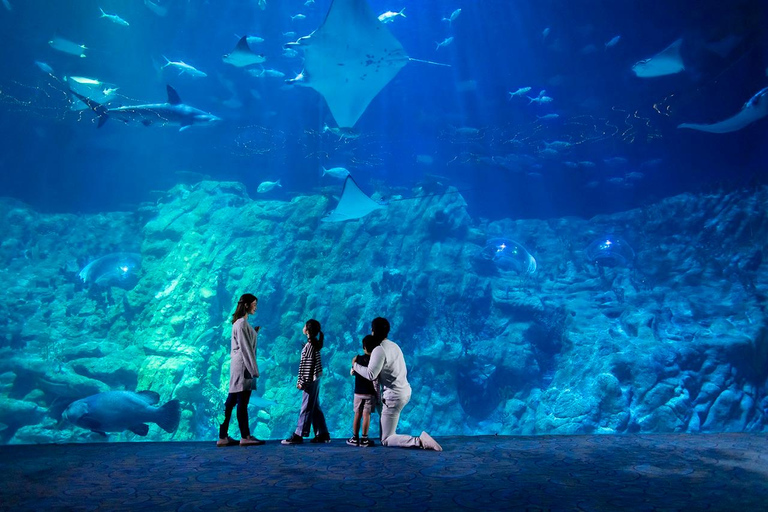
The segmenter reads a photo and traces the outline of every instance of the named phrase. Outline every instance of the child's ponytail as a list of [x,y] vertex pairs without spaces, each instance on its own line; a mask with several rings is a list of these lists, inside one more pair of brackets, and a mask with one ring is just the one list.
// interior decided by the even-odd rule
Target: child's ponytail
[[315,350],[319,352],[323,348],[324,342],[324,334],[321,330],[321,326],[319,322],[315,319],[311,319],[306,322],[305,326],[307,330],[309,336],[309,340]]

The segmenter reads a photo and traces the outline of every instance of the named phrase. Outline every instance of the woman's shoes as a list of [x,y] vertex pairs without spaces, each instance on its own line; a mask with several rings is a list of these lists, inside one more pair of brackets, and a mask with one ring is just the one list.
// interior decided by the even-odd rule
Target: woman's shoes
[[221,447],[234,446],[238,445],[241,443],[239,441],[228,436],[225,438],[221,438],[217,440],[217,447]]
[[239,441],[239,445],[242,446],[249,446],[264,445],[266,441],[260,440],[252,436],[248,436],[247,438],[243,438]]

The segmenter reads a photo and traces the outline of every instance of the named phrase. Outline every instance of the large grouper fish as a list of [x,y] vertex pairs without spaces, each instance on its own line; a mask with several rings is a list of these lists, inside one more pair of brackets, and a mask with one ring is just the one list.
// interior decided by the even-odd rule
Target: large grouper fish
[[147,422],[155,423],[167,432],[172,433],[177,429],[180,418],[180,405],[178,400],[172,400],[159,407],[155,405],[159,403],[160,398],[158,393],[151,391],[132,392],[128,391],[109,391],[96,394],[76,401],[70,404],[63,414],[64,418],[78,426],[106,436],[106,432],[121,432],[128,430],[140,436],[146,436],[149,429]]

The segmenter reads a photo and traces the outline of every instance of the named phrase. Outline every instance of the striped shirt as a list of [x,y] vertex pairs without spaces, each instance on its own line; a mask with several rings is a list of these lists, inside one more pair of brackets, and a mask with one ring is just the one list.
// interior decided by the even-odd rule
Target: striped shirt
[[313,346],[310,342],[307,342],[302,350],[298,376],[298,384],[303,385],[318,379],[322,373],[322,366],[321,355]]

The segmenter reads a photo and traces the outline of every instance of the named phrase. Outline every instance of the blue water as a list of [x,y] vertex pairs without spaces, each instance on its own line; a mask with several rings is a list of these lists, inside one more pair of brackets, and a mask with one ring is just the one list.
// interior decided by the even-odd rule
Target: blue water
[[[427,422],[437,435],[754,430],[768,426],[765,323],[764,217],[768,119],[722,135],[676,128],[681,123],[713,123],[730,117],[768,83],[768,7],[760,0],[666,2],[533,0],[369,1],[373,13],[406,10],[387,27],[416,61],[409,62],[367,107],[349,140],[323,130],[336,124],[320,93],[284,84],[302,70],[302,59],[283,56],[283,44],[309,34],[322,23],[331,1],[267,0],[263,11],[256,0],[157,0],[168,13],[159,17],[138,0],[65,2],[6,0],[0,8],[0,197],[5,220],[0,255],[9,271],[0,276],[10,292],[0,309],[9,322],[0,332],[0,442],[94,441],[102,438],[64,422],[61,413],[71,401],[107,390],[153,391],[182,402],[182,425],[177,438],[152,428],[150,439],[211,439],[226,391],[229,315],[241,292],[259,295],[266,386],[258,391],[260,434],[276,440],[295,422],[293,383],[302,321],[316,314],[330,335],[324,355],[329,381],[321,393],[334,436],[348,436],[347,365],[373,317],[383,314],[393,320],[393,338],[402,344],[415,390],[405,429]],[[100,128],[92,110],[72,111],[65,76],[93,77],[119,89],[110,107],[166,102],[166,85],[174,87],[183,102],[223,119],[214,125],[188,128],[126,125],[114,116]],[[341,181],[322,175],[321,168],[346,167],[367,195],[399,201],[355,224],[321,225],[315,204],[341,192]],[[285,78],[257,77],[221,61],[244,34],[266,39],[252,48]],[[682,38],[683,72],[652,78],[638,78],[631,68]],[[48,42],[57,36],[87,46],[85,59],[53,50]],[[202,180],[242,182],[252,202],[230,186],[169,189]],[[199,79],[163,66],[165,58],[190,64],[208,75]],[[264,221],[230,231],[240,220],[227,207],[245,208]],[[99,7],[130,22],[127,28],[100,17]],[[86,263],[95,261],[99,276],[81,280]],[[126,215],[65,217],[56,214],[138,212]],[[279,180],[282,186],[261,195],[258,185]],[[443,19],[460,7],[461,13],[450,25]]]
[[[283,89],[282,78],[254,78],[220,60],[237,43],[236,35],[255,34],[264,38],[265,65],[292,77],[301,70],[301,58],[282,58],[283,31],[306,36],[322,22],[329,2],[319,0],[309,8],[296,0],[269,3],[263,12],[251,0],[226,3],[167,1],[168,15],[160,18],[139,2],[78,2],[76,7],[54,2],[12,2],[13,11],[0,10],[0,26],[6,42],[0,50],[2,63],[2,191],[45,211],[102,211],[146,201],[150,190],[165,189],[179,181],[178,171],[197,172],[217,179],[242,181],[252,193],[261,181],[282,178],[284,198],[320,187],[319,166],[348,166],[362,183],[374,178],[391,186],[412,186],[428,174],[443,176],[462,190],[473,213],[491,218],[535,218],[620,211],[674,194],[728,181],[742,184],[758,173],[765,159],[764,128],[752,127],[736,134],[714,137],[675,129],[680,122],[711,122],[729,116],[766,83],[765,9],[761,2],[669,2],[653,10],[640,2],[486,1],[370,3],[375,13],[406,8],[406,16],[387,25],[412,57],[450,64],[451,69],[412,62],[377,96],[356,126],[363,136],[352,144],[319,135],[324,123],[334,123],[319,94],[304,88]],[[165,83],[175,87],[184,102],[224,118],[220,126],[178,133],[175,129],[125,127],[114,121],[97,131],[88,112],[79,116],[67,111],[61,76],[72,75],[97,78],[120,86],[114,105],[165,101]],[[643,80],[629,70],[634,63],[658,52],[682,36],[686,72]],[[90,47],[84,60],[56,51],[46,43],[57,34]],[[170,70],[158,71],[164,56],[187,62],[208,73],[208,78],[193,78]],[[481,161],[514,153],[533,156],[523,173]],[[525,98],[508,99],[507,92],[530,85],[533,97],[543,88],[555,101],[546,105],[529,104]],[[576,144],[562,158],[541,158],[542,141],[563,140]],[[707,49],[706,44],[733,35],[740,39],[724,58]],[[130,27],[119,26],[99,17],[99,6],[130,21]],[[567,168],[562,162],[586,160],[597,164],[590,170]],[[614,185],[607,180],[638,171],[644,176]],[[36,60],[52,65],[56,79],[45,75],[32,63]],[[451,28],[441,19],[460,6],[462,13]],[[476,127],[477,135],[457,137],[453,128]],[[435,51],[435,43],[453,35],[453,44]],[[627,162],[613,169],[604,159],[624,158]],[[242,106],[229,108],[221,104],[235,96]],[[558,114],[558,120],[536,122],[544,114]],[[618,34],[619,43],[605,50],[604,44]],[[417,162],[417,155],[429,155],[432,165]],[[289,17],[301,11],[307,19],[292,21]]]

